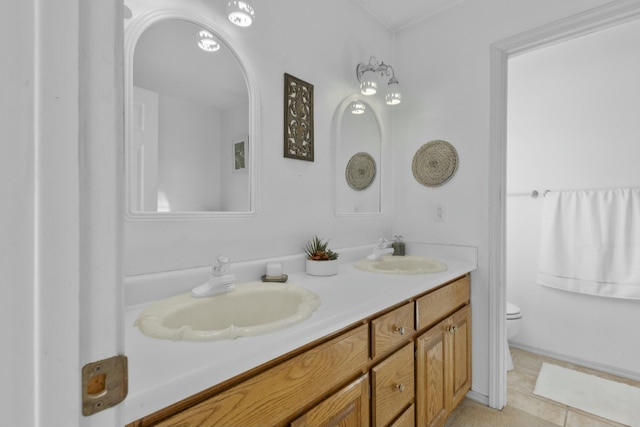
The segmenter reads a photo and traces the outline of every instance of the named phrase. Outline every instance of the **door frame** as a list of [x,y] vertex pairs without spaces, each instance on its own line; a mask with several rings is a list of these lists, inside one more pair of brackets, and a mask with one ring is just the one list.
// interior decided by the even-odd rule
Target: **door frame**
[[505,360],[506,344],[506,282],[506,183],[507,109],[508,59],[527,52],[566,41],[640,18],[640,0],[619,0],[497,42],[490,46],[490,100],[489,205],[490,214],[489,233],[489,286],[490,365],[489,406],[500,409],[506,405],[506,364]]
[[15,395],[21,406],[28,405],[29,422],[36,427],[57,426],[110,427],[124,424],[122,404],[89,416],[82,415],[82,367],[89,363],[124,354],[122,251],[124,214],[123,181],[123,3],[119,0],[89,2],[82,0],[31,0],[24,3],[21,17],[29,22],[16,25],[30,25],[25,31],[33,38],[30,53],[35,59],[28,64],[33,75],[32,137],[25,143],[33,146],[30,159],[33,175],[33,202],[31,223],[33,232],[33,277],[27,300],[13,303],[28,306],[33,318],[29,347],[33,350],[33,359],[26,357],[14,368],[33,371],[28,396]]
[[[125,355],[123,277],[124,207],[124,37],[123,22],[124,6],[121,0],[92,1],[76,0],[79,4],[79,113],[79,175],[80,201],[79,205],[80,257],[80,331],[79,356],[80,366],[119,355]],[[80,425],[88,427],[104,427],[124,424],[123,403],[90,416],[81,416]]]

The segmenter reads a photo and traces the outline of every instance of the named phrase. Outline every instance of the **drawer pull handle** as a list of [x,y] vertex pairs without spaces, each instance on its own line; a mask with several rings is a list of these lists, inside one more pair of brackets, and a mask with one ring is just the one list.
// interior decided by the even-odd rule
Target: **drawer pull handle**
[[449,328],[449,333],[453,334],[454,333],[458,330],[458,327],[454,325]]
[[403,384],[399,384],[395,385],[395,388],[401,393],[403,393],[405,390],[405,385]]
[[404,335],[405,333],[405,328],[403,327],[395,327],[394,330],[394,332],[398,332],[400,335]]

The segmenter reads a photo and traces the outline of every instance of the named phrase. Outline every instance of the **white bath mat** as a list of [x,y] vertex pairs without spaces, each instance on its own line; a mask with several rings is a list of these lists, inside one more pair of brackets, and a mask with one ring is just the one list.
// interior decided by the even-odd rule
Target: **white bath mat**
[[543,363],[535,387],[534,394],[553,400],[571,407],[585,411],[606,419],[615,421],[633,427],[640,427],[640,388],[602,378],[551,364]]

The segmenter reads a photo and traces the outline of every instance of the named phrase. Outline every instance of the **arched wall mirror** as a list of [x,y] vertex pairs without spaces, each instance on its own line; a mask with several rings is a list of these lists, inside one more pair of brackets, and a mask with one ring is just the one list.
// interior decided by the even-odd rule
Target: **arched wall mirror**
[[362,216],[380,214],[382,210],[382,188],[381,184],[382,170],[381,165],[382,149],[381,128],[379,119],[371,105],[358,96],[353,95],[346,98],[339,106],[336,113],[336,151],[336,176],[336,216],[341,217]]
[[129,217],[158,219],[181,218],[207,218],[249,216],[255,215],[255,163],[257,148],[257,101],[255,91],[241,57],[213,23],[179,12],[153,11],[136,18],[127,28],[125,35],[125,73],[126,177],[127,211]]

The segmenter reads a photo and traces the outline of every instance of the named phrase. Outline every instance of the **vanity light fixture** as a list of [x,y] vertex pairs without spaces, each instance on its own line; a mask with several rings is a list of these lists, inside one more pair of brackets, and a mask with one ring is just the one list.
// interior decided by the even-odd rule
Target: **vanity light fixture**
[[198,31],[198,46],[203,50],[207,52],[214,52],[219,50],[221,46],[219,42],[215,38],[212,33],[206,30],[202,29]]
[[230,0],[227,5],[227,12],[229,20],[234,24],[241,27],[246,27],[250,26],[255,18],[255,12],[251,4],[245,1],[237,0]]
[[387,91],[385,100],[388,105],[398,105],[401,101],[401,93],[399,89],[399,82],[395,75],[394,68],[390,65],[386,64],[382,61],[378,62],[378,60],[375,56],[371,56],[368,64],[361,63],[357,65],[356,72],[360,87],[361,94],[368,96],[373,95],[377,92],[377,88],[378,84],[376,75],[380,73],[380,77],[390,76],[387,86]]
[[359,115],[364,113],[366,109],[365,104],[360,101],[354,101],[351,105],[351,113],[354,114]]

